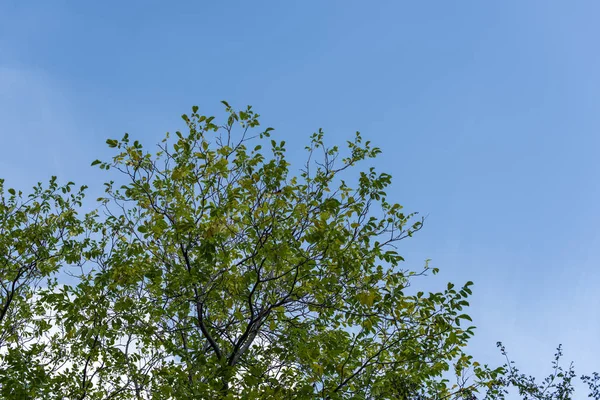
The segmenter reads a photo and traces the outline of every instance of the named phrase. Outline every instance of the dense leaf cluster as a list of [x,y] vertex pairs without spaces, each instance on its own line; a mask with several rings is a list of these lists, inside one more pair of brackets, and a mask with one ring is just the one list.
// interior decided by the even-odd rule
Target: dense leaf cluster
[[[118,172],[93,212],[79,216],[84,188],[72,194],[72,182],[60,188],[54,178],[45,190],[40,184],[29,197],[0,186],[0,282],[0,392],[5,399],[184,399],[193,398],[252,399],[435,399],[502,398],[511,384],[530,396],[543,390],[510,367],[492,369],[475,362],[464,350],[475,328],[462,326],[472,282],[436,293],[413,292],[407,289],[417,276],[438,272],[427,265],[420,271],[403,270],[396,244],[421,229],[423,221],[386,198],[391,176],[371,168],[359,170],[361,163],[381,153],[358,133],[344,151],[324,145],[322,131],[313,134],[306,149],[306,163],[295,173],[286,157],[285,143],[271,139],[271,129],[260,129],[258,116],[250,107],[237,113],[226,103],[227,119],[222,126],[197,111],[183,116],[187,130],[165,138],[155,152],[146,151],[139,141],[108,139],[107,144],[117,152],[111,160],[93,162],[102,169]],[[540,399],[569,399],[572,373],[560,371],[565,381],[548,397],[525,397]],[[597,397],[598,376],[584,378]]]

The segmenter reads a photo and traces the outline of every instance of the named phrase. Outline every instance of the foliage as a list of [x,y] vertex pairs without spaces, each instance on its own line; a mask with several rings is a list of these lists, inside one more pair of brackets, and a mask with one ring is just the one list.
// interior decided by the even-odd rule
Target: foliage
[[[106,144],[117,152],[111,160],[92,162],[104,170],[118,172],[95,211],[79,218],[83,190],[71,195],[71,183],[59,189],[54,178],[46,191],[39,186],[26,202],[11,189],[0,210],[3,234],[0,243],[4,310],[0,322],[0,389],[5,399],[185,399],[189,398],[256,399],[467,399],[478,394],[500,399],[506,384],[528,385],[510,369],[483,367],[463,351],[475,329],[460,323],[472,320],[465,312],[473,282],[457,287],[450,283],[438,294],[407,290],[416,277],[437,272],[426,264],[421,271],[403,270],[396,244],[421,229],[423,221],[386,198],[392,176],[359,166],[382,152],[357,133],[344,152],[336,147],[325,147],[323,131],[313,134],[306,149],[306,163],[295,173],[286,157],[285,142],[271,139],[272,128],[261,130],[257,114],[250,107],[237,113],[226,102],[227,120],[222,126],[194,110],[183,117],[188,129],[162,141],[157,152],[150,152],[126,134],[121,140],[109,139]],[[57,283],[69,270],[75,279],[73,284]],[[457,384],[450,384],[449,375],[455,376]]]
[[[521,373],[515,365],[514,361],[510,360],[504,345],[500,342],[496,343],[507,362],[504,366],[505,372],[499,380],[499,384],[502,389],[492,398],[497,399],[504,399],[505,395],[509,393],[508,389],[512,387],[517,391],[521,399],[526,400],[562,400],[573,399],[574,391],[573,381],[576,377],[573,363],[571,363],[566,371],[560,363],[562,355],[562,346],[558,346],[552,362],[552,372],[541,383],[537,383],[535,377]],[[581,380],[588,386],[590,392],[588,397],[596,400],[600,400],[600,377],[597,372],[590,376],[581,376]]]
[[44,382],[46,375],[44,369],[32,361],[45,349],[38,339],[49,331],[51,325],[47,319],[39,317],[47,314],[41,302],[36,301],[38,284],[58,270],[63,262],[75,262],[81,255],[81,241],[74,239],[82,233],[81,224],[77,217],[76,207],[81,206],[84,187],[76,192],[72,192],[73,182],[61,186],[57,184],[56,178],[52,178],[46,189],[39,183],[30,195],[24,197],[22,192],[10,188],[4,193],[4,181],[0,180],[0,357],[3,365],[0,374],[0,392],[4,398],[24,398],[35,394],[39,383]]

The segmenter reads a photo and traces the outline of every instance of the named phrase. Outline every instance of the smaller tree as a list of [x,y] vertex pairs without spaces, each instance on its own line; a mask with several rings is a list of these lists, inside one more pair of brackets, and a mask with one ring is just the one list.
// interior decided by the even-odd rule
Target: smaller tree
[[40,285],[55,286],[57,281],[51,280],[62,264],[76,261],[80,256],[80,242],[77,238],[83,231],[77,216],[77,209],[81,204],[85,187],[73,193],[73,182],[60,187],[54,176],[46,188],[40,183],[34,187],[33,192],[25,198],[21,191],[10,188],[5,191],[4,181],[0,179],[0,393],[3,398],[23,399],[35,397],[47,376],[45,366],[39,362],[47,344],[41,339],[49,330],[52,324],[48,319],[47,311],[38,300]]
[[[573,385],[576,376],[573,363],[565,370],[560,361],[563,354],[561,345],[558,346],[552,362],[552,372],[540,383],[536,382],[535,377],[521,373],[512,360],[508,356],[505,346],[500,341],[496,344],[507,361],[504,367],[504,372],[498,381],[500,390],[490,399],[504,399],[511,388],[517,391],[522,400],[569,400],[573,399],[575,389]],[[594,372],[591,376],[581,375],[581,381],[587,385],[589,389],[589,393],[588,398],[592,398],[596,400],[600,400],[600,375]]]

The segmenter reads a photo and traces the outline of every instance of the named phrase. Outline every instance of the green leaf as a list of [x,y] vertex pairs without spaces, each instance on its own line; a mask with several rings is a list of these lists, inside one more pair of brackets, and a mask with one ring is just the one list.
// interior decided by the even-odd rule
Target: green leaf
[[[270,128],[259,132],[259,116],[251,108],[235,113],[226,101],[223,120],[198,115],[198,106],[192,106],[192,116],[183,115],[186,131],[176,131],[173,144],[165,137],[156,153],[143,154],[141,141],[107,139],[108,146],[121,148],[110,162],[92,161],[111,174],[97,208],[88,213],[82,192],[76,192],[72,183],[60,187],[54,177],[47,186],[39,185],[25,201],[13,198],[0,202],[0,253],[2,286],[11,298],[5,319],[0,321],[0,381],[0,397],[10,399],[67,397],[97,399],[112,397],[128,400],[139,389],[153,398],[350,399],[453,398],[463,394],[451,393],[444,373],[453,365],[462,372],[472,361],[461,353],[475,329],[456,327],[464,319],[472,319],[462,311],[471,281],[457,295],[451,282],[447,291],[424,293],[420,279],[430,270],[427,260],[422,272],[401,270],[398,242],[421,228],[421,222],[386,198],[391,176],[359,163],[381,152],[358,135],[349,142],[346,158],[339,158],[338,146],[326,147],[322,129],[308,138],[307,157],[301,161],[295,148],[291,158],[284,152],[285,141],[270,141]],[[477,370],[477,388],[486,386],[487,366]],[[123,340],[133,337],[132,350],[125,354]],[[259,152],[270,143],[273,150],[264,155]],[[79,266],[79,274],[63,280]],[[52,319],[45,318],[46,310],[52,310]]]

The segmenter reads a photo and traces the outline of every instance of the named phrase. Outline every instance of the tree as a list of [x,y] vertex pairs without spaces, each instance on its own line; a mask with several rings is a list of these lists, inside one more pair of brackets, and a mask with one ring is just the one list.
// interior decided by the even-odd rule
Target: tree
[[[535,377],[520,373],[514,362],[508,356],[505,346],[501,342],[497,342],[497,346],[507,361],[503,368],[504,372],[500,378],[498,383],[501,389],[496,394],[495,398],[503,400],[505,395],[509,393],[508,389],[512,387],[523,400],[564,400],[573,399],[574,390],[573,381],[576,377],[573,363],[571,363],[566,371],[560,363],[561,357],[563,356],[561,344],[558,346],[552,362],[552,371],[541,383],[537,383]],[[588,386],[589,390],[588,398],[592,398],[596,400],[600,400],[600,376],[597,372],[590,376],[581,376],[581,381]]]
[[[418,390],[452,394],[452,390],[436,378],[460,358],[465,368],[471,363],[462,351],[474,328],[460,328],[460,322],[471,318],[461,312],[471,291],[469,282],[458,290],[451,283],[444,292],[410,295],[404,293],[412,277],[429,271],[428,265],[418,273],[399,269],[402,259],[393,245],[422,228],[422,222],[387,200],[385,190],[391,182],[390,175],[370,169],[353,175],[352,170],[363,160],[377,156],[381,151],[357,134],[343,157],[337,147],[325,148],[322,131],[313,135],[307,149],[307,164],[294,176],[285,157],[285,143],[271,140],[268,154],[260,146],[272,136],[269,128],[259,132],[258,115],[249,108],[238,113],[226,104],[229,119],[220,127],[194,107],[192,115],[183,117],[189,131],[177,134],[172,147],[166,137],[155,154],[144,151],[142,145],[125,135],[122,140],[107,140],[109,146],[119,151],[110,162],[93,162],[106,170],[116,170],[123,174],[123,185],[107,184],[107,196],[101,200],[108,216],[101,226],[105,246],[110,241],[110,255],[102,254],[93,272],[81,281],[85,289],[74,294],[99,292],[92,302],[82,302],[83,312],[66,306],[69,315],[95,315],[87,340],[97,347],[95,363],[102,363],[119,335],[138,345],[135,359],[126,368],[132,379],[127,388],[117,385],[117,375],[102,377],[126,396],[169,398],[210,397],[281,398],[385,398],[418,382]],[[482,381],[491,378],[491,372],[476,366],[477,375]],[[357,177],[353,186],[346,182]]]
[[[396,244],[421,229],[424,221],[386,198],[391,176],[371,168],[357,171],[361,164],[381,152],[357,133],[344,154],[338,147],[326,147],[322,131],[313,134],[306,149],[307,162],[295,173],[286,159],[285,142],[271,139],[272,128],[260,129],[258,115],[250,108],[237,112],[226,103],[227,121],[220,126],[194,108],[191,116],[183,115],[188,130],[172,139],[167,135],[153,154],[126,134],[121,140],[109,139],[106,143],[117,152],[111,160],[92,162],[104,170],[118,172],[96,210],[79,219],[72,205],[81,206],[82,191],[68,201],[62,196],[46,196],[60,206],[58,211],[33,220],[44,222],[44,255],[57,254],[43,274],[30,276],[51,278],[46,287],[24,286],[25,299],[14,313],[29,312],[35,294],[35,312],[26,315],[37,330],[19,330],[37,340],[31,350],[13,347],[13,354],[0,354],[0,388],[5,398],[84,399],[185,399],[192,398],[239,399],[468,399],[477,395],[502,396],[504,369],[482,366],[463,351],[475,328],[460,326],[471,318],[464,312],[473,282],[457,287],[450,283],[443,292],[426,294],[408,289],[416,277],[438,272],[427,264],[419,271],[403,270]],[[71,271],[77,271],[75,284],[58,285],[55,273],[60,263]],[[15,242],[38,243],[16,223],[5,224]],[[20,267],[14,260],[5,259],[3,266],[8,272]],[[35,255],[38,247],[25,249],[28,255]],[[456,376],[456,385],[445,378]]]
[[45,189],[40,182],[29,196],[24,197],[22,192],[11,189],[4,191],[4,181],[0,179],[0,359],[2,367],[0,377],[0,392],[4,398],[25,398],[35,394],[39,385],[45,378],[46,371],[38,365],[34,365],[33,361],[43,352],[44,347],[38,339],[49,332],[50,324],[46,318],[38,318],[46,313],[41,303],[34,301],[38,295],[38,285],[60,268],[62,262],[71,262],[80,257],[80,242],[74,238],[82,233],[82,228],[75,209],[82,204],[84,187],[77,192],[72,192],[72,181],[62,187],[57,184],[56,178],[52,178]]

